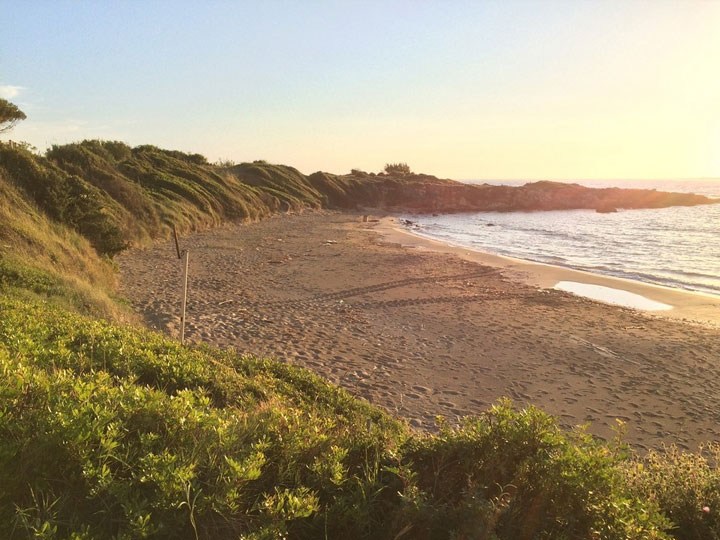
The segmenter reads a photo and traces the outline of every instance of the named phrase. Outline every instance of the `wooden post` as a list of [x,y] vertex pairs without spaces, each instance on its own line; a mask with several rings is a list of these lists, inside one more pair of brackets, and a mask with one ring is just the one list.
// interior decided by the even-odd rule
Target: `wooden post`
[[185,259],[184,263],[183,282],[182,310],[181,317],[181,331],[180,338],[181,344],[184,344],[185,327],[186,311],[187,297],[188,281],[189,257],[189,251],[185,250],[184,253]]
[[173,224],[173,232],[176,250],[178,258],[179,259],[181,258],[181,254],[179,246],[178,236],[177,233],[176,228]]
[[182,345],[184,343],[187,297],[189,261],[189,251],[185,250],[181,253],[176,228],[173,224],[173,233],[178,259],[181,259],[183,254],[185,258],[182,281],[183,285],[181,316],[181,324],[180,339]]

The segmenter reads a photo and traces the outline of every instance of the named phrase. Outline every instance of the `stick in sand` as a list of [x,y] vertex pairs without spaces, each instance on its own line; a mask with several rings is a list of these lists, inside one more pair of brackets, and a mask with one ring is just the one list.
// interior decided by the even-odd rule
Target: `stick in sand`
[[184,344],[185,325],[187,297],[188,281],[189,255],[189,251],[186,250],[184,251],[185,259],[183,277],[183,294],[182,303],[181,326],[181,334],[180,338],[181,344]]
[[[182,280],[183,282],[182,310],[181,315],[181,329],[180,338],[181,344],[184,344],[185,325],[187,297],[188,276],[189,262],[189,251],[184,249],[183,253],[185,257],[183,276]],[[176,251],[179,259],[183,257],[180,250],[177,232],[175,227],[173,224],[173,229]]]

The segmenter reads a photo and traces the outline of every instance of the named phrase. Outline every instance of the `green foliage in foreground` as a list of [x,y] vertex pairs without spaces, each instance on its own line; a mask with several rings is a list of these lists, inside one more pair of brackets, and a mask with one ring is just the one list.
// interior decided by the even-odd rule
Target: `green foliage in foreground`
[[405,428],[378,410],[305,371],[278,363],[209,350],[187,350],[157,334],[111,326],[37,304],[0,300],[0,538],[48,537],[107,538],[208,538],[237,538],[239,534],[291,532],[313,538],[321,530],[362,531],[375,525],[368,515],[383,515],[384,492],[379,464],[404,440]]
[[[682,538],[715,538],[720,529],[712,511],[704,514],[701,507],[718,501],[718,472],[699,456],[676,453],[641,461],[629,456],[621,445],[600,444],[583,433],[562,431],[551,417],[533,408],[518,411],[505,401],[457,428],[444,427],[436,436],[414,433],[379,410],[297,367],[208,348],[187,349],[155,333],[95,321],[43,304],[4,299],[0,303],[0,538],[339,538],[665,538],[668,531]],[[662,512],[683,527],[674,530]]]
[[716,540],[720,538],[720,468],[720,445],[716,442],[703,447],[698,453],[683,452],[674,447],[666,448],[664,452],[651,451],[644,459],[627,463],[625,475],[633,492],[646,499],[657,503],[676,526],[672,534],[677,538],[683,540]]

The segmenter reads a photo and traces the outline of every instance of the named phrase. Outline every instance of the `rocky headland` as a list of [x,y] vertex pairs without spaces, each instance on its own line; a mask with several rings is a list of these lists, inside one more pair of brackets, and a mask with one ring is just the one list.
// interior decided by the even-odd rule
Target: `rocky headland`
[[[450,180],[444,180],[426,175],[410,175],[403,177],[381,175],[360,177],[350,175],[341,177],[351,191],[358,192],[353,198],[356,204],[349,206],[347,196],[330,201],[339,207],[358,206],[358,202],[378,208],[396,211],[409,211],[415,213],[450,213],[480,211],[533,211],[579,209],[593,209],[603,212],[619,209],[660,208],[674,206],[689,206],[718,203],[720,200],[689,193],[665,192],[649,189],[607,188],[591,188],[572,183],[549,181],[532,182],[521,186],[503,186],[484,184],[471,184]],[[314,174],[308,178],[313,181]]]

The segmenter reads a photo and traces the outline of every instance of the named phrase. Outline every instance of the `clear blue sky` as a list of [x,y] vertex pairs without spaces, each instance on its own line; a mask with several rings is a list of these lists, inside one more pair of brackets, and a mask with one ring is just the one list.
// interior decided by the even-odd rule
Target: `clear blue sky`
[[293,165],[307,173],[319,170],[342,173],[354,168],[377,171],[387,162],[406,161],[414,170],[455,178],[615,178],[720,176],[720,1],[408,1],[118,1],[36,1],[0,0],[4,28],[0,36],[0,95],[18,104],[29,117],[10,134],[13,139],[26,140],[40,148],[93,137],[203,153],[212,161],[220,158],[238,161],[260,159]]

